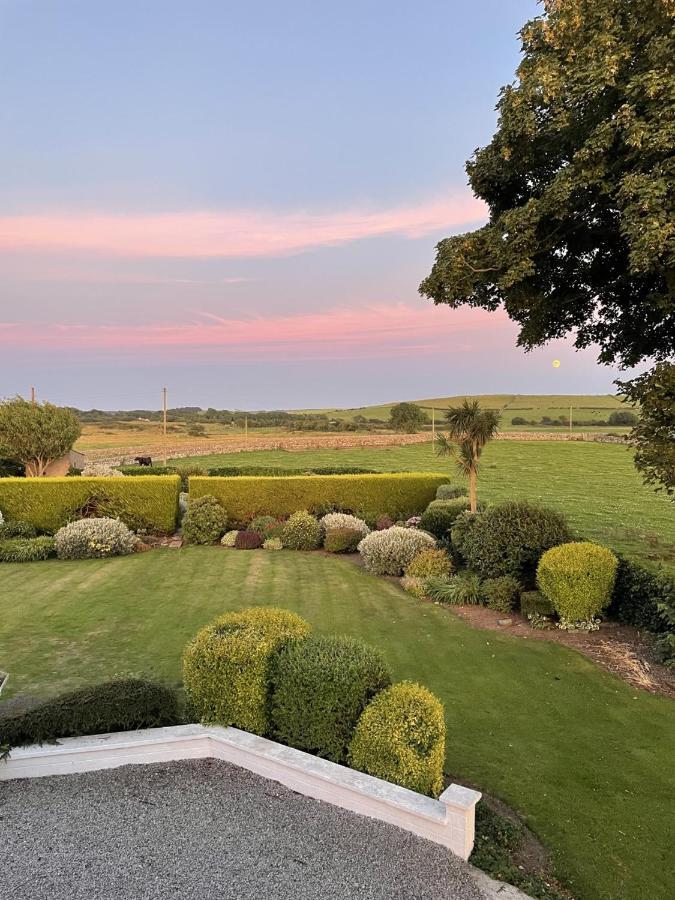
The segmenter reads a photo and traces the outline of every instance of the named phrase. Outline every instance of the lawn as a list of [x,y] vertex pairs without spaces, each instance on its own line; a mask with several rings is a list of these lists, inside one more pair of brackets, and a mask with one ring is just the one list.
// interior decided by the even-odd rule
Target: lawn
[[[648,563],[661,562],[675,572],[675,507],[666,497],[644,486],[633,465],[631,452],[624,446],[585,442],[505,441],[491,443],[485,451],[479,481],[479,493],[482,498],[491,502],[517,498],[527,498],[556,508],[566,515],[574,528],[582,535],[605,544],[640,561]],[[430,443],[403,447],[308,451],[304,452],[264,451],[197,457],[182,461],[210,466],[241,465],[270,465],[294,468],[303,466],[352,465],[381,470],[419,470],[448,472],[455,477],[451,460],[435,456]]]
[[181,650],[191,634],[221,611],[258,603],[289,607],[308,619],[316,629],[360,636],[384,650],[397,678],[413,678],[430,686],[445,702],[448,731],[447,769],[458,781],[465,779],[512,804],[554,852],[556,870],[583,900],[662,900],[674,896],[668,876],[675,822],[675,708],[671,702],[628,687],[573,651],[545,642],[523,640],[471,628],[443,608],[418,602],[389,581],[366,574],[349,561],[319,554],[239,552],[207,547],[153,552],[108,560],[3,565],[0,598],[0,664],[11,672],[7,691],[43,695],[124,673],[146,674],[179,684]]

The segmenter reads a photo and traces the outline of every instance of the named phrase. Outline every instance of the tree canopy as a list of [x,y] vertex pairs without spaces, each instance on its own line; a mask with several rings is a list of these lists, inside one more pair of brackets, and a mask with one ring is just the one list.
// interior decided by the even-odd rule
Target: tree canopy
[[518,343],[528,349],[573,331],[578,349],[597,343],[601,362],[632,366],[647,358],[666,359],[675,352],[675,154],[675,0],[544,0],[544,14],[527,23],[521,31],[523,57],[514,83],[501,89],[498,129],[489,145],[477,151],[466,167],[474,193],[486,201],[490,219],[484,227],[440,241],[433,270],[420,286],[420,292],[438,304],[465,305],[494,310],[501,306],[520,327]]
[[63,456],[70,451],[82,431],[79,421],[70,409],[58,407],[50,403],[30,403],[21,397],[0,402],[0,456],[5,456],[18,461],[26,467],[27,474],[42,476],[50,462]]
[[665,489],[668,494],[675,495],[675,365],[663,362],[658,364],[650,371],[622,385],[624,391],[631,401],[641,404],[640,416],[631,433],[631,438],[636,449],[635,464],[647,484],[653,485],[658,489]]
[[392,407],[390,414],[390,427],[399,432],[410,433],[414,433],[422,429],[429,421],[428,417],[424,410],[415,404],[407,402],[402,402]]

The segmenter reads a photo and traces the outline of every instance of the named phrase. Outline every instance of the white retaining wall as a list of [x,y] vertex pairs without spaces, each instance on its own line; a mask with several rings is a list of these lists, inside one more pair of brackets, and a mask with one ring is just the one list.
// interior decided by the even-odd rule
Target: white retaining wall
[[278,782],[299,793],[399,827],[446,847],[463,859],[468,859],[474,844],[474,809],[481,795],[476,791],[453,784],[436,800],[351,769],[237,729],[214,726],[185,725],[77,738],[61,739],[58,744],[13,749],[8,760],[0,761],[0,780],[77,773],[118,767],[124,765],[211,757],[226,761]]

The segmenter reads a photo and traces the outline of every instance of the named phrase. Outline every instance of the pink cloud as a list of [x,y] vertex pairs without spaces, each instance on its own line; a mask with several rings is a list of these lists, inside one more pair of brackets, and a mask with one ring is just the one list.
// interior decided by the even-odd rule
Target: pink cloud
[[0,251],[81,251],[131,257],[255,257],[280,256],[302,252],[316,247],[333,246],[367,238],[386,236],[418,237],[474,223],[486,217],[484,204],[465,191],[440,200],[385,210],[335,212],[331,213],[254,211],[210,212],[186,212],[159,214],[121,214],[53,213],[0,217]]
[[231,319],[205,313],[196,320],[182,324],[153,325],[0,324],[0,348],[19,350],[48,350],[71,354],[74,358],[91,353],[120,355],[144,353],[156,355],[170,354],[174,359],[198,356],[278,360],[283,359],[341,359],[423,354],[433,352],[467,352],[500,346],[507,334],[510,341],[512,328],[503,312],[490,313],[480,310],[452,310],[442,307],[395,304],[336,309],[323,312],[300,315]]

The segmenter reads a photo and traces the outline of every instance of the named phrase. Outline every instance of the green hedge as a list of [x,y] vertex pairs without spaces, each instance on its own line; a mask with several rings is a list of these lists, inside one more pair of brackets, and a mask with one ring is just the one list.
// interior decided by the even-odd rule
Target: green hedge
[[193,498],[209,494],[217,497],[227,511],[230,521],[247,522],[259,515],[287,516],[304,508],[315,514],[322,514],[332,509],[350,510],[356,515],[372,523],[382,514],[387,514],[395,520],[418,514],[433,500],[439,485],[447,481],[447,476],[431,473],[392,473],[388,474],[294,476],[286,477],[190,477],[190,493]]
[[175,476],[141,476],[133,478],[107,477],[12,478],[0,479],[0,510],[7,519],[15,519],[31,523],[40,531],[54,532],[67,523],[78,517],[78,512],[89,505],[91,512],[100,517],[118,518],[134,530],[142,529],[161,532],[172,532],[176,527],[180,478]]
[[273,467],[244,465],[240,466],[225,466],[209,468],[207,474],[211,476],[226,477],[237,477],[246,476],[267,477],[271,476],[282,477],[287,477],[299,475],[332,475],[376,473],[376,470],[358,467],[337,466],[295,468],[286,468],[282,466]]
[[135,678],[126,678],[99,684],[63,694],[43,702],[35,707],[0,716],[0,743],[12,747],[51,741],[59,738],[174,725],[180,723],[180,718],[176,692],[164,685]]

